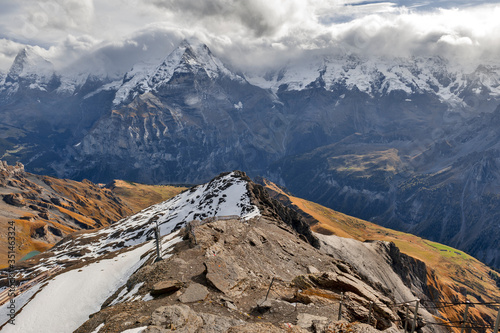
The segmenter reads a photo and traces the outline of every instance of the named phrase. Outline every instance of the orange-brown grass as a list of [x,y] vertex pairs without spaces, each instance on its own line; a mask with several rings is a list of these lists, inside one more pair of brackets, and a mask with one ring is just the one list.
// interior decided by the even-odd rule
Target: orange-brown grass
[[187,189],[186,187],[163,185],[148,185],[120,180],[114,180],[111,187],[112,192],[116,195],[131,208],[135,213],[154,204],[167,200]]
[[[296,208],[314,217],[319,222],[311,226],[312,230],[321,234],[332,235],[364,241],[369,240],[378,240],[394,242],[402,252],[426,263],[428,271],[428,284],[439,291],[439,300],[443,302],[459,302],[467,300],[474,302],[500,302],[500,291],[488,273],[492,270],[478,260],[463,252],[441,244],[423,239],[417,236],[385,228],[369,222],[346,215],[312,202],[288,194],[271,182],[266,182],[266,187],[275,192],[287,196],[291,203]],[[480,321],[483,316],[490,317],[494,321],[498,309],[491,309],[485,306],[477,306],[469,309],[470,317]],[[444,317],[452,321],[458,321],[462,319],[465,306],[448,307],[441,311]]]
[[96,227],[96,222],[93,220],[87,217],[80,214],[75,213],[59,206],[55,206],[60,212],[81,223],[83,223],[93,228]]

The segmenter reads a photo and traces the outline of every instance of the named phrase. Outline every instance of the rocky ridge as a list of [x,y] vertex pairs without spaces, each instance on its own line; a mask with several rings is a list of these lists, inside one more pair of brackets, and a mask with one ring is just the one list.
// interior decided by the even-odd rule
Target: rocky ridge
[[[22,310],[16,318],[18,324],[2,327],[6,332],[27,331],[35,321],[38,328],[74,330],[78,332],[98,331],[119,332],[134,328],[148,332],[255,332],[270,331],[323,332],[341,327],[348,327],[357,331],[370,331],[374,328],[394,331],[403,319],[391,290],[359,273],[354,266],[336,259],[317,248],[321,242],[301,222],[301,218],[270,198],[259,185],[249,183],[245,174],[234,172],[221,175],[210,182],[191,189],[164,203],[156,205],[124,220],[95,232],[77,234],[65,239],[44,255],[30,259],[16,269],[18,279],[27,280],[53,267],[63,267],[46,284],[33,287],[16,303]],[[345,292],[343,319],[349,321],[367,321],[369,303],[374,301],[371,326],[337,321],[340,292]],[[155,262],[155,248],[152,238],[152,230],[157,220],[162,234],[162,261]],[[425,331],[434,330],[423,325],[433,317],[422,308],[418,325]],[[64,323],[48,315],[57,310],[65,319]],[[398,288],[408,288],[401,282]]]
[[[95,229],[108,225],[133,212],[124,204],[110,190],[104,189],[89,181],[78,182],[31,174],[25,171],[24,167],[21,163],[11,166],[0,160],[0,220],[2,227],[0,240],[7,245],[6,232],[9,221],[14,221],[16,230],[17,242],[16,251],[19,259],[31,251],[45,251],[59,241],[76,231]],[[5,264],[8,256],[4,255],[0,263]],[[1,253],[6,253],[6,247],[2,247]]]

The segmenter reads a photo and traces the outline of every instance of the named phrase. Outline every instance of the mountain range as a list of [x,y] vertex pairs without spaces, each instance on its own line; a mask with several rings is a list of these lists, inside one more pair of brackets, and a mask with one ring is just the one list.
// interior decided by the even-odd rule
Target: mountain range
[[137,63],[130,71],[118,78],[72,70],[59,73],[36,50],[28,48],[18,54],[9,72],[0,76],[0,156],[9,162],[22,161],[29,171],[97,182],[106,182],[118,178],[149,183],[201,183],[223,171],[243,168],[251,176],[264,176],[289,189],[292,193],[346,213],[393,228],[410,232],[459,248],[496,267],[500,267],[498,219],[499,197],[498,123],[500,115],[500,67],[495,64],[484,64],[469,71],[454,66],[442,58],[370,59],[351,54],[312,55],[308,62],[291,62],[265,73],[243,73],[222,62],[202,42],[191,40],[183,42],[162,61]]

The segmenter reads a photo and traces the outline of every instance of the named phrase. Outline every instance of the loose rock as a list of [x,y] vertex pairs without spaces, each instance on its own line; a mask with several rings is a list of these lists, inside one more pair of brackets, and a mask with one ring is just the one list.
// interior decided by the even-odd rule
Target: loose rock
[[189,286],[179,298],[179,300],[183,303],[190,303],[204,300],[209,293],[208,289],[204,286],[200,284],[196,283],[194,283],[190,285]]
[[153,296],[158,296],[163,294],[175,292],[181,288],[183,284],[180,281],[176,280],[166,280],[157,283],[154,285],[150,293]]

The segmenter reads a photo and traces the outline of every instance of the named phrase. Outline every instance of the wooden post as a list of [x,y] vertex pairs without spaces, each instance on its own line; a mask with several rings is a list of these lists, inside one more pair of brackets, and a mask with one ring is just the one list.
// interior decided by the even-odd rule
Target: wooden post
[[467,301],[466,304],[464,315],[463,322],[461,330],[461,333],[464,333],[466,325],[468,315],[469,301]]
[[415,330],[417,326],[418,309],[419,305],[419,299],[415,300],[416,304],[415,308],[413,321],[411,333],[415,332]]
[[373,303],[371,300],[369,310],[368,320],[367,324],[368,322],[368,325],[371,325],[371,319],[372,313]]
[[497,315],[497,317],[493,333],[498,333],[500,324],[500,307]]
[[341,300],[339,305],[338,320],[341,320],[342,316],[342,308],[344,296],[344,292],[341,292]]
[[404,304],[406,305],[405,320],[404,328],[404,332],[407,332],[407,328],[409,311],[409,303]]

